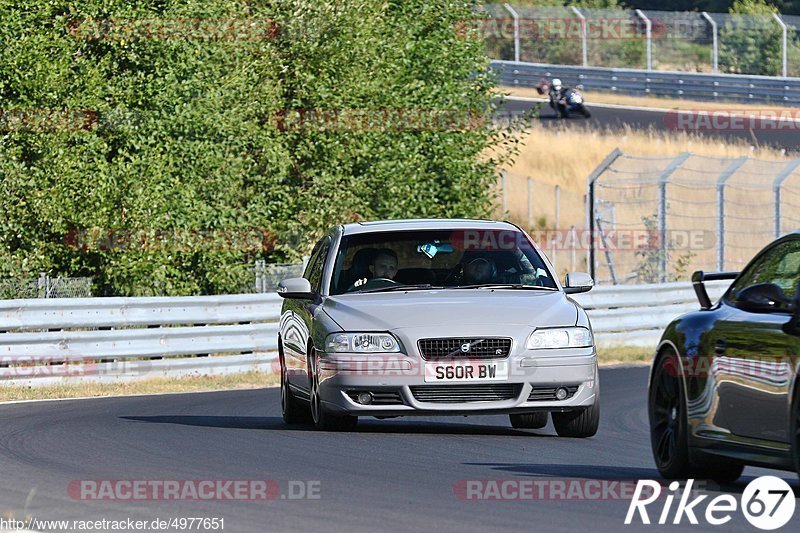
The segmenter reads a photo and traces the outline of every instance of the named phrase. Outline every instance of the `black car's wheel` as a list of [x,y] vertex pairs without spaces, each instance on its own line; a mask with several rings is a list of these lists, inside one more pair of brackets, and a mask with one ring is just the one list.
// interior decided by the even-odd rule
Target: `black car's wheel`
[[546,427],[548,420],[548,412],[535,412],[537,413],[515,414],[510,414],[509,416],[512,427],[520,429],[540,429]]
[[572,411],[560,413],[552,413],[553,424],[559,437],[572,437],[583,438],[595,436],[599,427],[600,409],[599,397],[596,397],[595,402],[591,407],[578,411]]
[[680,362],[673,350],[666,350],[656,362],[649,392],[648,410],[650,423],[651,446],[657,468],[662,476],[668,479],[689,477],[691,472],[688,445],[687,416],[682,383],[680,375]]
[[354,416],[344,415],[336,415],[329,412],[322,403],[320,395],[319,382],[319,375],[317,365],[316,355],[314,349],[310,347],[308,356],[309,366],[310,394],[310,407],[312,419],[315,426],[318,429],[329,431],[349,431],[353,429],[357,426],[358,418]]
[[280,358],[281,384],[281,400],[282,414],[284,422],[288,424],[295,424],[310,421],[310,413],[308,404],[295,397],[288,385],[288,375],[284,357],[281,353]]
[[796,472],[800,477],[800,383],[795,388],[792,405],[792,419],[790,429],[790,433],[792,440],[792,450]]
[[650,422],[651,446],[656,465],[661,475],[667,479],[709,478],[721,483],[731,483],[740,477],[744,468],[743,464],[720,457],[708,455],[703,456],[701,465],[692,462],[688,441],[688,419],[683,381],[681,377],[681,364],[678,356],[673,350],[669,349],[662,353],[661,357],[656,361],[649,393],[648,409]]

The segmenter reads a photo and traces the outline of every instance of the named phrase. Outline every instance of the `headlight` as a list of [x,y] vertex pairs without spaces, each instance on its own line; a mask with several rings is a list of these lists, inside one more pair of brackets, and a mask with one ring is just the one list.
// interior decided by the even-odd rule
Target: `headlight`
[[326,353],[337,353],[341,352],[356,353],[383,353],[400,352],[399,344],[393,335],[386,333],[335,333],[327,336],[325,347]]
[[533,350],[540,349],[572,348],[593,346],[593,336],[589,329],[581,327],[572,327],[568,328],[554,328],[538,329],[533,332],[528,339],[527,344],[527,349]]

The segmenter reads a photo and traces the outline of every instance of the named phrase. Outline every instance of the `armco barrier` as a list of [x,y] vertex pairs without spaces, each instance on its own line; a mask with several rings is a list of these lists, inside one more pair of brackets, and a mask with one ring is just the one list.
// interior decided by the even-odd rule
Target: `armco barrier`
[[566,86],[582,85],[588,91],[608,92],[639,96],[657,96],[692,100],[761,103],[769,103],[792,106],[800,106],[800,78],[786,78],[750,75],[717,74],[640,70],[636,69],[591,67],[545,64],[495,60],[491,62],[491,67],[502,85],[533,88],[537,86],[542,78],[560,78]]
[[[275,372],[280,298],[275,294],[256,294],[204,297],[148,298],[97,298],[0,301],[0,383],[44,384],[68,380],[117,381],[151,377],[230,373],[251,370]],[[655,348],[663,328],[675,317],[699,307],[690,282],[651,285],[595,287],[591,292],[572,296],[588,311],[599,346],[632,345]],[[710,297],[720,297],[725,284],[708,284]]]

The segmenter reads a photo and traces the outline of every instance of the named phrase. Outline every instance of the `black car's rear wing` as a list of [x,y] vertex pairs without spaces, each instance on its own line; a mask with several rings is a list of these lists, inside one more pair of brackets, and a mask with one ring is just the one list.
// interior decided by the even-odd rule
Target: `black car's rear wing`
[[692,281],[694,289],[702,309],[708,309],[713,305],[708,295],[704,282],[706,281],[710,281],[734,279],[739,275],[739,272],[720,272],[706,273],[702,271],[695,271],[692,276]]

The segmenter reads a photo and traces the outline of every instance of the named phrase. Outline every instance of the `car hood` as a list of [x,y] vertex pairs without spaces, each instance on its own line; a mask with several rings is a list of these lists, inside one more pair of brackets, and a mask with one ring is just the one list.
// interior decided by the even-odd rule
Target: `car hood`
[[436,290],[366,294],[351,294],[328,297],[324,304],[324,311],[346,331],[366,330],[370,331],[437,326],[488,325],[522,325],[539,327],[576,325],[579,309],[561,291],[458,289],[454,290]]

